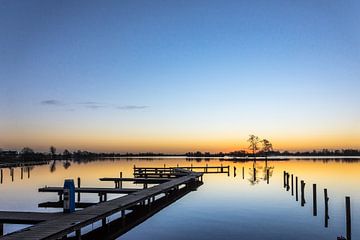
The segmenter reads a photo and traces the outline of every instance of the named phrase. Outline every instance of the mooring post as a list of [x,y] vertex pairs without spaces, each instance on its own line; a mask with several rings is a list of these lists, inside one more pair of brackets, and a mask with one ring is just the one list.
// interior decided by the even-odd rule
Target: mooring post
[[206,164],[206,171],[204,172],[208,172],[208,164]]
[[294,183],[293,174],[291,174],[291,191],[292,197],[294,194]]
[[[118,188],[122,188],[123,187],[122,182],[122,180],[120,180],[119,183]],[[120,173],[120,177],[121,179],[123,175],[121,171]]]
[[328,209],[328,201],[329,201],[327,189],[324,189],[324,193],[325,209],[325,228],[328,228],[328,222],[329,218]]
[[236,167],[234,165],[234,177],[236,177]]
[[28,178],[30,178],[30,168],[29,167],[27,168],[28,172]]
[[221,164],[221,173],[223,173],[223,164]]
[[290,189],[290,175],[291,174],[287,173],[287,191],[291,190]]
[[345,200],[346,202],[346,238],[347,240],[351,240],[351,213],[350,198],[348,195]]
[[[79,176],[77,179],[77,186],[79,190],[81,187],[81,180]],[[80,192],[78,192],[77,197],[77,201],[80,202],[80,197],[81,199],[80,195]]]
[[306,202],[305,199],[305,183],[302,179],[301,182],[301,206],[304,206]]
[[21,167],[21,181],[23,178],[23,171],[24,171],[23,167]]
[[0,174],[1,185],[3,182],[3,169],[1,169]]
[[285,170],[283,173],[283,176],[284,188],[286,187],[286,174],[287,174]]
[[316,184],[313,184],[313,216],[317,216],[317,195]]
[[253,181],[256,182],[256,169],[254,166],[253,171]]
[[267,169],[267,175],[266,173],[267,179],[267,184],[269,184],[269,180],[270,174],[269,173],[269,169]]
[[295,181],[296,183],[295,182],[296,191],[296,201],[298,201],[298,178],[297,176]]
[[10,170],[10,174],[12,179],[12,183],[14,180],[14,169],[12,168]]
[[4,230],[3,223],[0,223],[0,237],[3,236],[4,232]]

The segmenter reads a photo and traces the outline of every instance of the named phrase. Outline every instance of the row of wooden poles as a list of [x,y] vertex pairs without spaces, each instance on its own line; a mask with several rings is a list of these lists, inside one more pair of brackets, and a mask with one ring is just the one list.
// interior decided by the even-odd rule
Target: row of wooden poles
[[[291,192],[292,196],[294,195],[294,184],[295,184],[295,195],[296,201],[300,200],[299,199],[298,188],[298,178],[296,175],[295,179],[295,183],[294,182],[294,175],[284,171],[284,187],[288,192],[291,188]],[[346,240],[351,240],[351,212],[350,197],[346,195],[345,199],[346,211]],[[329,215],[328,201],[329,202],[328,192],[326,188],[324,190],[324,195],[325,217],[325,228],[327,228],[328,227]],[[313,216],[317,216],[317,185],[313,183]],[[305,187],[306,183],[302,179],[300,182],[301,202],[301,206],[303,207],[304,206],[306,202],[305,197]],[[291,177],[291,181],[290,183],[290,179]],[[291,187],[290,186],[291,183]]]
[[[3,169],[0,169],[0,184],[4,183],[3,182],[4,174]],[[14,168],[10,168],[9,171],[10,169],[10,175],[12,183],[14,180]],[[24,177],[24,169],[25,168],[21,167],[20,172],[20,178],[23,179]],[[27,168],[27,177],[30,178],[30,170],[31,169]]]

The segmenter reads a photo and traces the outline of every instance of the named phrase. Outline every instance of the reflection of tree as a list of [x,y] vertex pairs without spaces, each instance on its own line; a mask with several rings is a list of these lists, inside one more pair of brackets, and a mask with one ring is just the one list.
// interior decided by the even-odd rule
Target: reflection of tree
[[56,161],[55,160],[51,162],[50,167],[50,172],[52,173],[56,171]]
[[63,162],[63,167],[66,169],[68,169],[71,165],[70,161],[67,160]]
[[249,179],[248,179],[251,185],[255,185],[259,183],[262,180],[267,181],[267,172],[269,169],[269,178],[271,178],[273,174],[274,166],[269,166],[267,165],[267,161],[265,162],[265,166],[258,166],[256,162],[254,160],[252,168],[249,168],[249,175],[250,175]]

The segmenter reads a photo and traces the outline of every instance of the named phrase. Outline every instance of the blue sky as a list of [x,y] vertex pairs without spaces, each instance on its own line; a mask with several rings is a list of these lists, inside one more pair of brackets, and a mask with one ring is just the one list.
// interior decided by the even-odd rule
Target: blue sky
[[224,151],[244,147],[247,136],[252,133],[271,139],[279,149],[301,149],[347,147],[360,147],[360,98],[358,93],[360,85],[360,4],[356,1],[106,1],[0,1],[0,76],[1,86],[0,95],[1,126],[0,148],[18,148],[27,145],[40,150],[47,149],[50,143],[62,148],[84,148],[97,151],[161,151],[178,152],[190,150]]

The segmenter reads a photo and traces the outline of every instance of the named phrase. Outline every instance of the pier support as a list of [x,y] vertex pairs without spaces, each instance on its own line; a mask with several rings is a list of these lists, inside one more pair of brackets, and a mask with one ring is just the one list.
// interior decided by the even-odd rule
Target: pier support
[[79,230],[76,230],[75,235],[76,233],[76,238],[77,240],[81,240],[81,229],[77,229]]
[[293,174],[291,174],[291,191],[292,197],[294,194],[294,181]]
[[244,167],[242,167],[242,177],[244,180]]
[[290,175],[288,172],[286,175],[286,188],[288,192],[290,189]]
[[286,174],[287,174],[285,170],[283,173],[283,177],[284,189],[286,186]]
[[3,236],[4,232],[4,224],[2,223],[0,223],[0,237]]
[[[81,180],[79,176],[77,179],[77,184],[78,188],[81,188]],[[80,193],[79,191],[77,194],[77,201],[80,202],[81,198]]]
[[269,169],[267,169],[267,174],[266,172],[267,180],[267,184],[269,184],[269,180],[270,176],[269,177],[270,173],[269,175]]
[[1,169],[0,172],[0,182],[2,185],[3,181],[3,169]]

